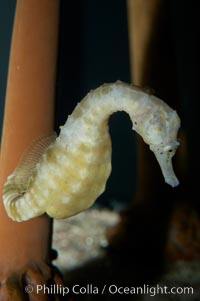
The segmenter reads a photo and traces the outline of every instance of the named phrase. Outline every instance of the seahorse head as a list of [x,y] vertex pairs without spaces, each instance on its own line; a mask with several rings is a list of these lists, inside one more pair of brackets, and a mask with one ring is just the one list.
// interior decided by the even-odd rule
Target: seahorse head
[[[173,187],[178,186],[179,182],[175,175],[173,171],[172,162],[172,158],[174,155],[179,144],[177,140],[177,134],[180,127],[180,120],[176,112],[170,108],[167,104],[163,103],[162,102],[162,106],[158,107],[146,120],[143,124],[142,130],[143,134],[143,138],[146,143],[148,143],[150,148],[153,152],[161,168],[165,181]],[[156,96],[150,96],[154,98],[155,103]]]

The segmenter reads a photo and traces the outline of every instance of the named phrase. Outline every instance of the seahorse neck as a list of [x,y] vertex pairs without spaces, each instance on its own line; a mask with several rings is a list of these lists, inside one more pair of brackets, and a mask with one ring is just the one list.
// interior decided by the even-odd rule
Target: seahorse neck
[[92,137],[94,143],[103,137],[103,132],[107,131],[108,118],[115,112],[120,111],[124,111],[128,113],[132,121],[134,129],[139,133],[139,126],[144,120],[150,108],[152,112],[152,103],[149,96],[138,88],[134,88],[120,82],[113,84],[105,84],[99,88],[89,93],[76,107],[72,115],[69,116],[66,124],[61,128],[60,140],[64,136],[64,140],[68,145],[73,144],[77,145],[89,137],[88,136]]
[[[154,96],[149,94],[138,88],[118,81],[113,84],[105,84],[95,90],[92,90],[76,107],[73,113],[69,116],[65,125],[61,129],[60,135],[58,139],[61,144],[68,146],[74,149],[79,145],[85,143],[94,144],[102,140],[108,131],[108,119],[114,112],[121,111],[125,111],[129,115],[132,122],[133,128],[138,134],[142,136],[143,140],[150,145],[152,143],[158,145],[164,137],[160,136],[161,131],[165,137],[165,135],[162,129],[169,126],[175,112],[166,104],[161,100]],[[154,127],[151,131],[149,130],[152,123]]]
[[83,102],[82,110],[83,109],[87,110],[87,115],[91,117],[98,122],[103,123],[108,120],[110,116],[114,113],[118,111],[123,111],[128,113],[133,123],[134,123],[137,118],[146,111],[149,109],[146,104],[147,102],[148,95],[137,88],[133,89],[133,88],[125,84],[118,81],[114,84],[105,84],[98,89],[90,92],[86,97]]

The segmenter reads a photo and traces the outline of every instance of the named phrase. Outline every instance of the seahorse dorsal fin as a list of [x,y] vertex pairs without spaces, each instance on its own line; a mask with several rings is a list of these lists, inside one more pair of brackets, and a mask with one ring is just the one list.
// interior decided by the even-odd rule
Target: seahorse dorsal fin
[[14,171],[12,178],[12,182],[20,193],[25,193],[28,189],[28,185],[34,173],[35,168],[37,164],[40,160],[42,156],[45,152],[51,143],[55,141],[56,137],[56,132],[51,132],[53,133],[40,137],[34,141],[22,155],[22,156],[15,170]]

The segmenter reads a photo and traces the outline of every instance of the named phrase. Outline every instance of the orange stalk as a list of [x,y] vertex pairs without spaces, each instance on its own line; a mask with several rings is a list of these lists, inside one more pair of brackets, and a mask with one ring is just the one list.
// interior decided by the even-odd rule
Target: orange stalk
[[[31,144],[36,139],[53,131],[54,117],[54,102],[57,52],[59,10],[59,0],[18,0],[16,10],[12,40],[8,75],[6,99],[0,162],[0,190],[1,196],[4,183],[7,177],[15,168],[22,154]],[[12,221],[8,218],[1,201],[0,206],[0,281],[5,278],[11,273],[19,271],[31,263],[37,263],[41,262],[48,263],[49,259],[49,250],[51,238],[51,226],[50,219],[45,215],[41,217],[33,219],[27,222],[19,223]]]

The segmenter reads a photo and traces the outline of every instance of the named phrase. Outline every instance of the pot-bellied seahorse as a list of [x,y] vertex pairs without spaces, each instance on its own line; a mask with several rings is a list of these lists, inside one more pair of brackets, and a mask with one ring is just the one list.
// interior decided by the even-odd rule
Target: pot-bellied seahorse
[[128,113],[133,124],[133,128],[143,139],[154,153],[159,163],[166,182],[174,187],[178,185],[178,181],[174,173],[171,160],[179,144],[177,141],[177,133],[180,126],[180,120],[176,112],[160,99],[149,93],[137,87],[118,81],[115,83],[105,84],[96,89],[91,91],[76,107],[65,123],[61,128],[59,136],[47,148],[27,178],[23,185],[17,185],[19,178],[24,178],[23,168],[30,170],[28,164],[30,159],[23,162],[21,169],[17,168],[8,178],[4,187],[3,200],[7,213],[13,220],[20,221],[26,220],[41,215],[46,212],[52,217],[57,219],[64,218],[74,215],[90,207],[101,193],[104,191],[106,183],[111,171],[111,153],[112,149],[108,126],[108,122],[110,115],[117,111],[124,111]]

